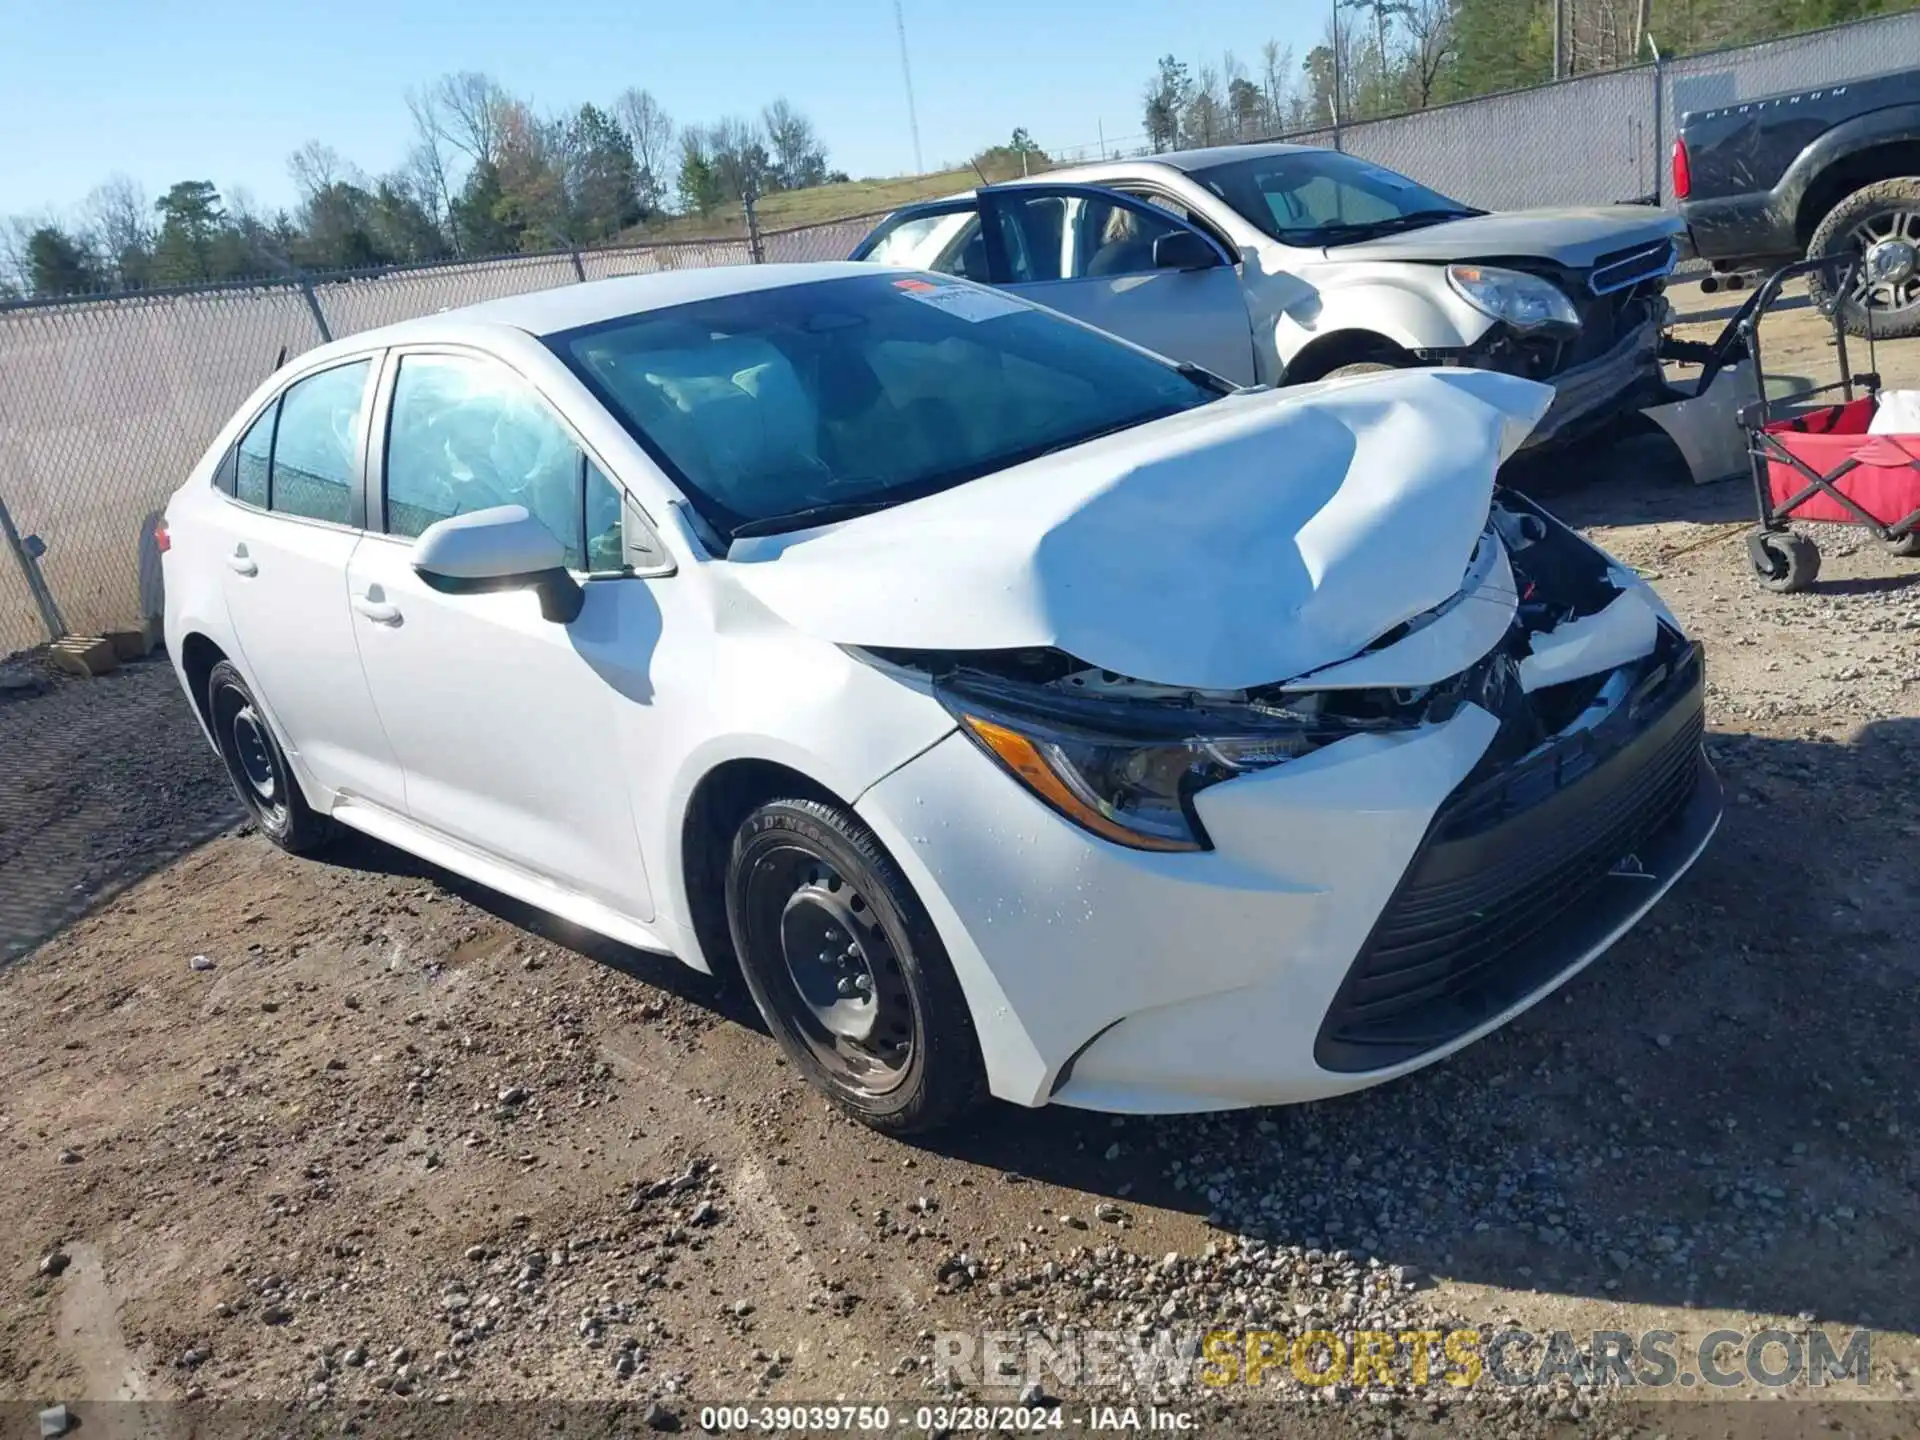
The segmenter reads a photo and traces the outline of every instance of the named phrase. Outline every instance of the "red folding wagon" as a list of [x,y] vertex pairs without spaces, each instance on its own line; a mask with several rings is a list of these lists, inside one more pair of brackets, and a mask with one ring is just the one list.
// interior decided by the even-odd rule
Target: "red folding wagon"
[[[1759,322],[1788,280],[1819,270],[1840,273],[1840,284],[1827,286],[1829,294],[1850,294],[1859,277],[1859,257],[1841,254],[1795,262],[1773,273],[1742,308],[1736,322],[1744,336],[1760,398],[1742,408],[1739,419],[1747,434],[1759,522],[1746,541],[1753,572],[1765,588],[1783,593],[1804,590],[1818,577],[1821,552],[1812,537],[1788,527],[1790,521],[1861,526],[1890,554],[1920,557],[1920,432],[1870,433],[1881,406],[1880,376],[1875,368],[1870,308],[1867,340],[1869,369],[1856,375],[1849,366],[1844,328],[1831,306],[1839,381],[1781,399],[1769,398],[1759,339]],[[1838,401],[1818,402],[1838,392]]]

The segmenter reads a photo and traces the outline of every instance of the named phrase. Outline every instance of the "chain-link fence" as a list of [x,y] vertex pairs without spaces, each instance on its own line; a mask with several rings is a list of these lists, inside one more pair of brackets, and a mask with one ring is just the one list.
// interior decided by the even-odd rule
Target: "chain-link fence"
[[[0,606],[0,656],[48,639],[48,609],[67,631],[88,634],[135,625],[161,608],[160,575],[151,532],[167,498],[241,401],[280,363],[327,339],[480,301],[566,284],[680,268],[751,263],[757,246],[766,261],[843,259],[872,225],[871,216],[734,240],[683,242],[497,259],[298,280],[19,305],[0,309]],[[35,572],[44,585],[39,596],[29,582]]]
[[[847,255],[878,218],[870,214],[776,232],[749,225],[747,237],[494,259],[280,283],[0,307],[0,550],[0,617],[0,655],[44,640],[49,600],[68,629],[86,634],[137,623],[159,605],[159,569],[149,535],[160,508],[220,425],[277,362],[334,336],[491,298],[570,283],[691,266],[839,259]],[[1920,60],[1920,12],[1910,11],[1786,39],[1585,77],[1399,116],[1283,137],[1301,143],[1337,146],[1402,172],[1468,202],[1490,209],[1667,198],[1665,151],[1680,113],[1840,82]],[[28,585],[35,536],[45,546],[40,597]]]

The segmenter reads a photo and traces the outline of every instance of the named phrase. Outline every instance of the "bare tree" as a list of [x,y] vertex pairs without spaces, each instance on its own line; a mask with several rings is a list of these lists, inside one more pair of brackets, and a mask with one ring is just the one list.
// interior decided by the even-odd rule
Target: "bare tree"
[[143,187],[126,175],[117,173],[91,191],[78,211],[78,223],[109,269],[123,285],[133,280],[132,271],[151,249],[153,237],[153,208]]
[[288,157],[288,171],[303,199],[308,201],[339,183],[360,183],[361,179],[356,168],[343,159],[335,149],[317,140],[309,140]]
[[406,94],[406,103],[415,128],[415,140],[403,168],[414,193],[433,221],[453,239],[457,254],[459,241],[452,222],[452,210],[455,187],[448,154],[431,91],[410,91]]
[[1396,8],[1408,38],[1407,72],[1414,102],[1421,109],[1431,104],[1436,83],[1453,57],[1456,37],[1453,24],[1454,0],[1406,0]]
[[660,208],[669,190],[675,162],[675,127],[673,121],[650,93],[643,89],[628,88],[615,100],[615,115],[629,135],[637,170],[638,186],[643,207],[650,212]]
[[771,154],[773,172],[781,188],[795,189],[821,184],[826,176],[826,154],[809,119],[781,96],[763,109],[762,125]]
[[437,134],[448,143],[468,156],[477,165],[498,163],[502,112],[511,101],[501,85],[483,72],[468,71],[442,76],[427,93]]

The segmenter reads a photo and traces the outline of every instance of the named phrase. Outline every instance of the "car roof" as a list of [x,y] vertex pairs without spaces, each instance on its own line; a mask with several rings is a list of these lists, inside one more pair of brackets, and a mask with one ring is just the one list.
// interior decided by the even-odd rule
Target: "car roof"
[[1164,165],[1189,173],[1219,164],[1281,154],[1294,153],[1325,148],[1276,142],[1249,144],[1234,144],[1160,153],[1127,160],[1102,161],[1072,168],[1079,173],[1094,172],[1104,169],[1129,169],[1144,163]]
[[626,316],[722,296],[784,288],[818,281],[874,274],[874,266],[856,261],[696,267],[557,286],[447,310],[348,336],[355,348],[427,341],[476,326],[503,326],[541,337]]
[[[1283,154],[1325,151],[1324,147],[1273,142],[1228,145],[1158,153],[1065,166],[993,184],[995,189],[1054,183],[1097,184],[1105,178],[1138,174],[1143,168],[1162,167],[1190,173],[1220,164]],[[970,198],[978,192],[975,188],[900,207],[906,209]]]

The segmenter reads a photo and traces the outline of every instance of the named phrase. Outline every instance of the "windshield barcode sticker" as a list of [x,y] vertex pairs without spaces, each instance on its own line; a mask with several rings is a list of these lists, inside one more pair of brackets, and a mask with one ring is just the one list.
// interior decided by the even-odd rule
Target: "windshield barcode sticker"
[[977,323],[1028,309],[1024,303],[991,291],[962,285],[940,284],[918,279],[902,279],[894,282],[895,287],[906,297],[931,306],[970,323]]

